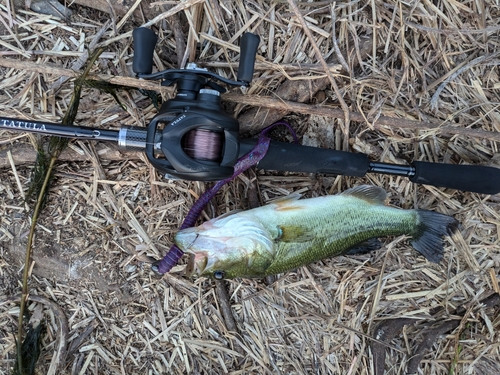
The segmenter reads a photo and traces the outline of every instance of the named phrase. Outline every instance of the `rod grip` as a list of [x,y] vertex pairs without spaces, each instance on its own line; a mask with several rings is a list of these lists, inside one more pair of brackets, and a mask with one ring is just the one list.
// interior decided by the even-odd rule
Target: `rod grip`
[[151,74],[153,65],[153,55],[157,40],[156,34],[150,29],[144,27],[140,27],[135,29],[132,34],[133,38],[134,49],[133,66],[133,70],[137,75],[144,74]]
[[248,84],[252,81],[257,50],[258,46],[260,42],[260,38],[258,35],[251,33],[245,33],[242,37],[240,45],[240,58],[238,70],[237,80]]
[[[353,153],[313,147],[275,141],[271,141],[270,146],[265,156],[258,164],[258,168],[266,170],[272,170],[288,172],[297,172],[321,174],[344,175],[349,176],[362,177],[368,172],[370,163],[367,155],[360,153]],[[256,139],[245,139],[240,141],[240,156],[249,151],[255,145]]]
[[492,167],[473,165],[461,165],[434,163],[427,162],[418,161],[411,163],[415,169],[415,175],[409,178],[411,182],[430,185],[485,194],[496,194],[500,192],[500,169]]

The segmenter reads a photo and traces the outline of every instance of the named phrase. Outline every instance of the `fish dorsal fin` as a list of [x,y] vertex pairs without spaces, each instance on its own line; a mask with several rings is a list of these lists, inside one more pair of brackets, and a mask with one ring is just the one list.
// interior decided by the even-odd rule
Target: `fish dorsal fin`
[[347,190],[341,193],[341,195],[349,195],[366,201],[373,204],[383,204],[387,197],[386,191],[382,188],[377,186],[371,185],[362,185]]
[[290,193],[290,194],[285,196],[274,199],[266,203],[271,204],[279,204],[287,202],[292,202],[298,200],[302,195],[298,193]]

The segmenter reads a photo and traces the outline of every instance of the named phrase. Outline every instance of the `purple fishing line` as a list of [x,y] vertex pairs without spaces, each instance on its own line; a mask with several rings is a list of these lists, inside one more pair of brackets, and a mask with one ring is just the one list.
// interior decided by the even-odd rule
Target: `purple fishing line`
[[[189,211],[187,215],[179,229],[180,230],[194,226],[198,218],[205,207],[209,202],[217,193],[223,185],[232,180],[244,171],[257,164],[266,154],[269,148],[270,140],[267,134],[270,130],[276,126],[283,125],[287,127],[293,135],[296,144],[298,140],[296,134],[289,124],[283,121],[279,121],[264,129],[260,134],[257,143],[251,151],[241,157],[236,163],[234,167],[234,172],[232,176],[226,179],[218,181],[197,200]],[[164,274],[170,271],[184,254],[182,250],[175,245],[173,245],[164,257],[164,258],[153,263],[152,267],[153,271],[160,274]]]

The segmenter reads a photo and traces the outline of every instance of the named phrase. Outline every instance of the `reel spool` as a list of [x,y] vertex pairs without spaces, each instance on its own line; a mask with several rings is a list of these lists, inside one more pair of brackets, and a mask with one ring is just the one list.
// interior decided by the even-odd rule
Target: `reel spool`
[[224,137],[223,134],[204,129],[192,129],[183,138],[182,143],[182,147],[185,153],[190,157],[197,160],[206,161],[218,162],[222,159]]

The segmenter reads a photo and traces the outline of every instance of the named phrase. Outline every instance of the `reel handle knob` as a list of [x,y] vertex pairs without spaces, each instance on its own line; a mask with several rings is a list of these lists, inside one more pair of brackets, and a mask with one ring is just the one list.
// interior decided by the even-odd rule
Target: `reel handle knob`
[[133,70],[137,75],[146,74],[151,74],[153,65],[153,55],[155,46],[157,41],[157,37],[155,33],[150,29],[144,27],[140,27],[135,29],[132,34],[133,36],[134,51],[133,64]]
[[260,42],[260,38],[258,35],[251,33],[245,33],[242,37],[240,47],[240,60],[238,70],[237,81],[243,82],[247,85],[252,81],[257,50],[258,46]]

